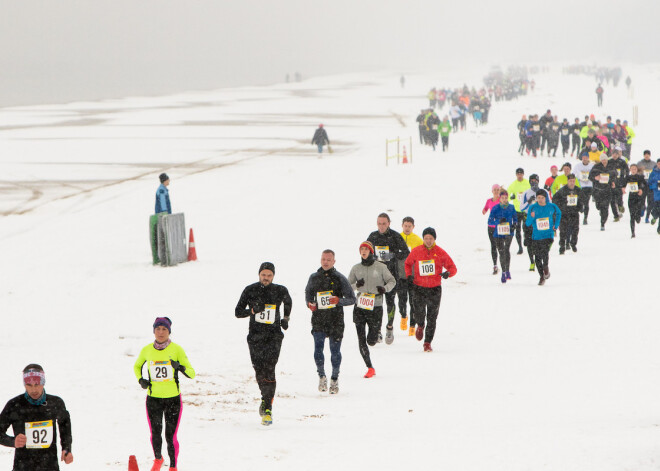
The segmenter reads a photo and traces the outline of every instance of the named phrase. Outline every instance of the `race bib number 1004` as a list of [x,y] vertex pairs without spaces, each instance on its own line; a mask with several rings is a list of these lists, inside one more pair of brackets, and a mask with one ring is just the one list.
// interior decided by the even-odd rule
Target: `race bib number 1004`
[[35,422],[29,422],[25,423],[25,434],[27,441],[26,448],[31,449],[39,449],[48,448],[51,446],[53,439],[53,423],[52,419],[47,421]]
[[357,306],[362,309],[370,311],[373,311],[375,304],[375,294],[361,293],[358,299]]

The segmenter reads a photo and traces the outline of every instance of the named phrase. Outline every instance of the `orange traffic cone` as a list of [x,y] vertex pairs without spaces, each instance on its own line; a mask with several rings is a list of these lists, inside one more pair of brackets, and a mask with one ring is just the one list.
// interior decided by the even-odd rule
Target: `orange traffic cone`
[[195,244],[194,239],[193,230],[192,228],[190,229],[189,242],[188,261],[196,261],[197,259]]
[[402,163],[405,164],[409,163],[408,162],[406,148],[407,147],[403,146],[403,159]]
[[131,455],[129,458],[128,469],[128,471],[139,471],[139,469],[135,455]]

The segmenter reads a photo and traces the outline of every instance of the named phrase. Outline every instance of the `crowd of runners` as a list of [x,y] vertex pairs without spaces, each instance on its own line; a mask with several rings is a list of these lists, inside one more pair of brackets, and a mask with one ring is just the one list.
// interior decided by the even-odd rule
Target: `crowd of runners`
[[580,158],[583,153],[593,152],[591,160],[598,162],[598,157],[602,152],[609,153],[617,148],[626,158],[630,157],[635,132],[627,120],[613,119],[610,115],[598,120],[593,114],[585,115],[583,119],[576,117],[571,124],[567,118],[561,120],[549,109],[540,118],[538,114],[523,115],[517,126],[519,141],[518,151],[521,156],[525,154],[535,157],[540,154],[555,157],[561,142],[561,157],[569,156]]
[[598,162],[592,162],[588,154],[582,154],[582,160],[573,166],[570,162],[563,163],[560,175],[555,164],[550,169],[551,175],[545,179],[543,188],[538,174],[531,174],[527,180],[523,168],[517,168],[515,180],[507,186],[496,184],[491,187],[492,197],[488,198],[482,210],[482,214],[488,214],[487,231],[490,242],[494,276],[498,274],[498,257],[500,263],[502,284],[510,280],[510,249],[514,236],[518,246],[517,255],[523,254],[523,246],[527,248],[530,265],[529,271],[537,270],[540,277],[538,285],[543,285],[550,276],[549,265],[549,254],[558,230],[559,234],[558,252],[561,256],[568,251],[577,252],[578,237],[580,224],[587,226],[591,197],[600,215],[600,230],[604,231],[611,207],[615,222],[619,221],[624,210],[623,197],[627,192],[631,239],[636,237],[635,229],[645,217],[644,223],[654,225],[658,222],[657,232],[660,236],[660,159],[652,162],[650,150],[645,150],[639,163],[628,163],[619,150],[615,150],[611,159],[604,151],[600,153]]

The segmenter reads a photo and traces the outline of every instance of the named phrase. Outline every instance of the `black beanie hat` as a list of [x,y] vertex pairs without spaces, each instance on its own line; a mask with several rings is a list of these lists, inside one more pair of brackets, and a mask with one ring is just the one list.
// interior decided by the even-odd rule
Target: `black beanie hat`
[[260,273],[264,270],[270,270],[273,274],[274,276],[275,272],[275,268],[273,263],[269,262],[264,262],[260,265],[259,272]]
[[536,193],[536,196],[543,196],[547,198],[547,194],[546,190],[542,189],[538,189]]
[[431,227],[428,227],[423,230],[423,237],[428,234],[433,236],[432,237],[435,239],[437,239],[435,229]]
[[165,173],[163,173],[159,175],[159,179],[161,183],[163,183],[168,180],[169,180],[169,176]]

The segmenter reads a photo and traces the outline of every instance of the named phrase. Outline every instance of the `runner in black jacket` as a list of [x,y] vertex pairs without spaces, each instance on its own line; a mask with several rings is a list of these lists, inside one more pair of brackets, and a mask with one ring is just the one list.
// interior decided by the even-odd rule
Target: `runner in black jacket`
[[635,223],[639,224],[641,220],[641,210],[645,197],[645,192],[648,186],[644,177],[642,174],[638,173],[638,166],[635,164],[631,164],[629,169],[631,174],[625,178],[625,191],[628,191],[628,206],[630,214],[631,238],[635,238]]
[[[397,260],[405,260],[410,252],[405,242],[400,234],[390,228],[390,220],[389,215],[385,213],[378,214],[377,222],[378,230],[373,232],[368,236],[367,241],[371,242],[375,249],[375,255],[377,260],[385,263],[391,274],[397,280]],[[388,319],[386,331],[386,342],[389,346],[393,341],[393,325],[395,313],[395,289],[385,294],[387,313]],[[379,325],[379,342],[382,338],[382,336]]]
[[616,170],[613,165],[608,165],[608,157],[606,153],[600,154],[600,162],[593,167],[589,174],[589,178],[593,183],[594,190],[593,195],[596,206],[600,213],[601,219],[601,231],[605,231],[604,227],[609,215],[609,208],[612,192],[611,190],[615,187],[615,180],[617,175]]
[[[13,471],[58,471],[57,438],[57,430],[59,427],[60,441],[62,451],[60,460],[69,465],[73,460],[71,449],[72,440],[70,416],[62,399],[46,393],[44,389],[45,381],[45,375],[42,367],[32,363],[23,370],[23,378],[26,391],[8,402],[0,414],[0,445],[15,448]],[[7,435],[6,431],[11,426],[15,437]]]
[[324,357],[324,348],[326,336],[328,338],[331,354],[332,371],[330,389],[330,394],[335,394],[339,392],[338,379],[342,357],[340,350],[345,326],[343,307],[354,304],[356,300],[354,292],[346,277],[334,269],[335,259],[334,251],[327,249],[322,252],[321,267],[310,276],[305,291],[305,295],[307,306],[312,312],[312,333],[315,345],[314,356],[319,377],[319,391],[323,392],[327,391],[327,379],[325,374]]
[[553,202],[560,208],[561,212],[559,247],[559,253],[564,254],[569,245],[573,252],[577,252],[577,246],[579,230],[579,213],[583,211],[583,207],[584,203],[582,195],[582,190],[576,186],[576,178],[574,174],[569,174],[567,184],[558,190],[553,197]]
[[[278,362],[282,340],[284,336],[281,329],[287,330],[292,304],[292,300],[286,287],[272,283],[275,270],[274,265],[269,262],[263,262],[259,269],[259,282],[247,286],[243,291],[235,310],[235,317],[240,318],[250,317],[249,332],[247,338],[251,359],[262,396],[260,411],[263,425],[270,425],[272,421],[272,405],[276,389],[275,367]],[[284,315],[280,316],[280,304],[284,304]]]

